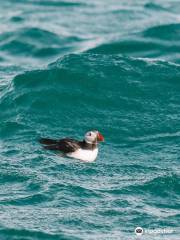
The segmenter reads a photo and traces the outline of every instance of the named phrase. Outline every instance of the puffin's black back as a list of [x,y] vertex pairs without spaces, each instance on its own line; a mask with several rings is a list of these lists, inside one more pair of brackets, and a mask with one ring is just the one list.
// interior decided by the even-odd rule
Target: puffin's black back
[[50,150],[56,150],[60,151],[64,153],[71,153],[75,151],[81,147],[80,144],[80,142],[76,140],[68,138],[66,138],[58,140],[49,139],[45,138],[41,138],[39,142],[40,142],[40,143],[45,145],[44,148]]

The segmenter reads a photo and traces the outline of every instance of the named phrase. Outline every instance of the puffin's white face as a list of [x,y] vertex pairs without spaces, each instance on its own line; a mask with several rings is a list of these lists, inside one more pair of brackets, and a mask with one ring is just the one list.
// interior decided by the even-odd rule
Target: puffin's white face
[[104,137],[97,131],[93,130],[95,131],[90,131],[85,134],[85,138],[84,138],[86,142],[92,144],[93,143],[97,143],[99,141],[104,141]]

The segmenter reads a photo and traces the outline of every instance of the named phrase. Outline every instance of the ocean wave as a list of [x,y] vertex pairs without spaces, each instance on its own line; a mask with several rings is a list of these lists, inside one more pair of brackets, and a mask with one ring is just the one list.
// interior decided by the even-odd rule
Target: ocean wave
[[170,9],[167,7],[163,6],[163,4],[157,3],[151,1],[144,4],[144,6],[145,8],[157,11],[159,12],[160,11],[167,11]]
[[81,239],[73,236],[72,238],[70,235],[61,233],[60,232],[57,234],[50,233],[43,231],[39,231],[35,229],[33,230],[22,229],[12,228],[2,228],[1,226],[0,231],[1,239],[3,239],[3,240],[11,238],[11,239],[16,240],[22,238],[25,240],[45,240],[43,239],[51,240],[55,240],[59,239],[59,238],[63,240],[63,239],[74,240],[79,240]]
[[42,203],[46,202],[46,203],[52,200],[52,198],[51,194],[47,195],[39,192],[35,194],[26,196],[18,196],[18,194],[12,198],[5,197],[3,200],[1,197],[0,201],[0,205],[6,205],[17,206],[34,205],[40,205]]
[[94,48],[89,50],[89,52],[101,54],[131,54],[132,57],[136,52],[137,56],[136,54],[137,58],[139,54],[140,57],[141,55],[144,51],[144,57],[148,57],[148,53],[153,55],[153,53],[160,52],[162,47],[159,43],[154,43],[150,41],[145,41],[145,40],[140,38],[134,37],[132,41],[132,39],[125,39],[121,41],[108,43],[107,44],[103,44]]
[[[103,43],[93,48],[87,51],[91,53],[106,54],[122,54],[133,57],[154,58],[158,59],[158,58],[167,60],[172,61],[179,62],[179,52],[180,48],[179,39],[179,24],[167,24],[165,25],[160,25],[152,27],[147,29],[147,28],[143,31],[130,36],[123,37],[117,41],[112,41],[109,43]],[[169,43],[170,39],[173,45]]]
[[[114,188],[112,185],[110,189],[99,189],[100,192],[109,194],[114,195],[131,195],[132,197],[132,193],[135,195],[151,196],[152,201],[153,203],[153,196],[155,197],[159,196],[159,198],[163,198],[166,197],[165,201],[169,202],[169,198],[167,197],[173,196],[174,198],[178,198],[179,192],[179,175],[175,174],[161,175],[156,177],[154,173],[153,175],[155,176],[148,179],[142,175],[140,171],[137,171],[142,177],[141,181],[139,181],[140,178],[138,177],[138,181],[134,176],[134,181],[133,185],[129,178],[121,179],[121,181],[125,181],[127,182],[125,186],[124,187],[122,183],[120,188]],[[133,169],[130,170],[133,171]],[[157,173],[160,174],[160,172]],[[129,180],[129,185],[128,183]]]
[[169,41],[173,42],[174,48],[176,48],[178,52],[179,47],[180,49],[180,45],[178,41],[179,37],[180,39],[180,34],[179,27],[180,29],[180,24],[176,23],[172,24],[160,25],[153,27],[152,27],[148,29],[143,32],[143,35],[148,38],[161,39],[159,40],[167,41],[167,46],[169,46]]
[[[120,131],[122,137],[128,134],[140,134],[142,128],[148,130],[152,131],[152,123],[156,113],[159,120],[154,126],[153,135],[157,130],[159,134],[167,125],[170,132],[175,130],[171,123],[171,118],[169,114],[175,109],[178,104],[177,98],[179,86],[178,81],[180,74],[180,66],[164,61],[150,61],[142,58],[140,59],[125,57],[121,55],[105,55],[99,54],[86,53],[82,54],[77,54],[67,55],[61,58],[44,69],[26,72],[15,77],[12,82],[9,88],[5,90],[2,94],[0,105],[2,110],[1,115],[7,122],[13,122],[14,117],[18,119],[18,123],[31,128],[38,124],[40,126],[45,121],[47,125],[61,121],[61,129],[65,129],[75,124],[77,127],[85,130],[90,122],[92,127],[101,128],[101,121],[104,121],[104,126],[109,126],[113,120],[115,125],[111,127],[112,132]],[[138,122],[143,119],[143,125],[139,126],[135,133]],[[136,120],[134,122],[132,112]],[[177,118],[174,114],[174,122]],[[92,116],[98,116],[97,120]],[[164,120],[164,114],[166,114],[166,118]],[[122,114],[123,118],[118,117]],[[116,142],[120,142],[117,138]]]
[[[62,1],[54,0],[50,1],[46,0],[45,1],[37,0],[39,1],[29,0],[27,1],[23,0],[19,0],[18,3],[21,4],[25,3],[31,5],[35,5],[49,7],[81,7],[86,6],[86,4],[80,1],[68,1],[70,0],[66,1],[66,0],[64,1],[60,0]],[[10,2],[14,3],[14,1],[12,0],[7,0]]]
[[179,176],[175,174],[170,174],[172,175],[167,175],[159,176],[150,180],[146,181],[141,184],[129,187],[128,191],[133,189],[136,194],[140,193],[143,194],[149,193],[156,196],[160,195],[161,197],[170,196],[170,195],[175,197],[175,196],[177,197],[179,193],[180,184],[179,183],[180,178]]
[[55,55],[62,53],[65,53],[76,45],[76,42],[78,42],[82,41],[82,39],[74,36],[64,36],[42,29],[34,27],[35,28],[22,28],[17,31],[13,32],[7,32],[2,34],[0,38],[0,50],[8,53],[13,55],[14,56],[18,55],[29,56],[40,57],[38,58]]

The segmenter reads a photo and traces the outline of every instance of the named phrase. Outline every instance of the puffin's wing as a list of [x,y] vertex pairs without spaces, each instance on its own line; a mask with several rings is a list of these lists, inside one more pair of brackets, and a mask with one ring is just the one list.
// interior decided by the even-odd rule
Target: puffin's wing
[[58,142],[58,140],[55,140],[47,138],[42,138],[38,141],[42,144],[47,145],[57,144]]
[[66,139],[56,140],[57,141],[53,144],[47,145],[44,147],[49,150],[56,150],[60,151],[64,153],[71,153],[79,149],[80,147],[80,145],[78,141],[68,138],[64,138]]

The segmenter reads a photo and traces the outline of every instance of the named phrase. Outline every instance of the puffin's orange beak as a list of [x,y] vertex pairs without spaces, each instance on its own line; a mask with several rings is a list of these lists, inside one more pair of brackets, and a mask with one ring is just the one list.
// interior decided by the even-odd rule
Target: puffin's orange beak
[[97,141],[102,142],[100,141],[104,141],[104,138],[102,134],[98,132],[97,137]]

